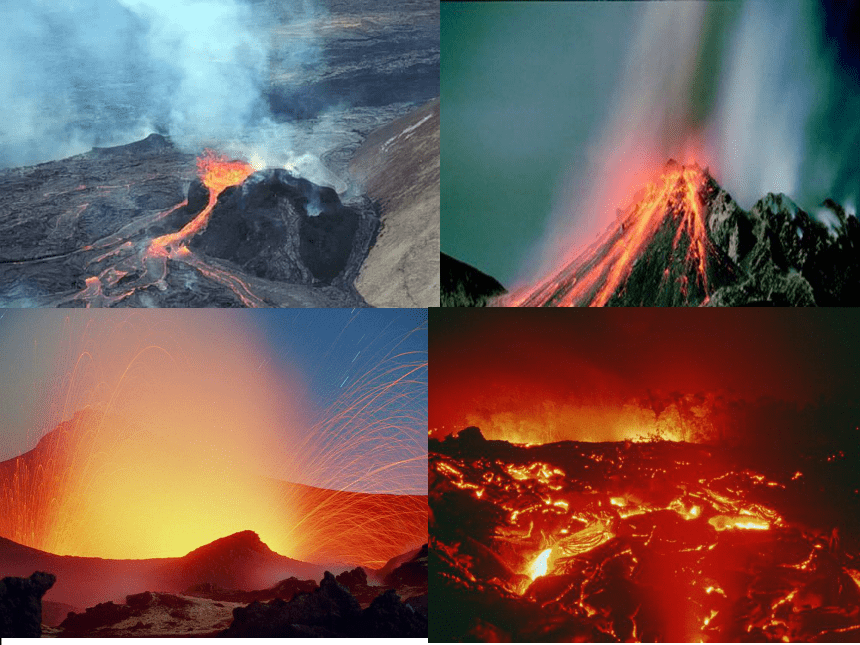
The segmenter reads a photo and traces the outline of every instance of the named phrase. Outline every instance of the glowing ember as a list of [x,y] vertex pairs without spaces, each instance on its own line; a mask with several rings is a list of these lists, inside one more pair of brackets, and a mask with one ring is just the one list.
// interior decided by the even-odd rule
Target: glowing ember
[[[685,293],[691,288],[689,274],[708,298],[707,250],[710,244],[706,231],[705,216],[701,195],[707,185],[707,175],[696,165],[686,166],[670,163],[659,178],[641,191],[641,195],[628,209],[616,226],[612,227],[591,247],[567,266],[537,286],[519,291],[503,302],[510,306],[604,306],[628,278],[636,262],[670,217],[675,231],[671,244],[673,256],[683,250],[683,263],[688,272],[677,278],[681,291]],[[667,267],[659,289],[674,285],[665,284],[671,277]]]
[[549,556],[550,556],[552,550],[551,548],[545,550],[535,559],[530,568],[530,577],[534,580],[539,577],[544,576],[547,574]]

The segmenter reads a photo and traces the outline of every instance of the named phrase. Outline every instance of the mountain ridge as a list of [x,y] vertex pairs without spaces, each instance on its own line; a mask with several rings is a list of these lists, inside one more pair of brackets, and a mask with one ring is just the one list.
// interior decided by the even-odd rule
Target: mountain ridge
[[725,306],[765,305],[776,306],[814,306],[855,305],[860,303],[860,224],[855,214],[849,214],[833,200],[826,199],[813,217],[782,193],[767,193],[747,211],[741,208],[708,172],[697,165],[682,165],[670,159],[659,179],[639,190],[635,198],[593,244],[536,283],[490,301],[491,306]]

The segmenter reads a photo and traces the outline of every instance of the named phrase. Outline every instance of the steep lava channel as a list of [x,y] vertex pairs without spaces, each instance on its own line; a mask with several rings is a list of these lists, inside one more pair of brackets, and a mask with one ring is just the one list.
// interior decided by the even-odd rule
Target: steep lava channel
[[676,641],[680,642],[858,640],[860,631],[860,558],[855,537],[824,521],[813,522],[809,492],[818,493],[828,467],[850,458],[842,451],[809,466],[809,471],[766,473],[732,465],[730,454],[715,448],[672,442],[591,444],[570,442],[528,447],[484,440],[475,428],[455,438],[430,442],[431,568],[435,612],[457,618],[431,628],[431,640],[455,639],[549,641]]

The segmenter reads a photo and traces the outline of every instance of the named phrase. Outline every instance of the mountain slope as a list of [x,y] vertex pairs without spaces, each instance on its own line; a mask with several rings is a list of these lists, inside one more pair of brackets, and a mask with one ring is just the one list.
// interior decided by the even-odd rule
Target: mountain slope
[[46,596],[46,600],[85,607],[145,590],[179,593],[194,585],[210,583],[226,588],[248,591],[265,588],[291,576],[307,579],[319,579],[326,568],[278,555],[267,548],[254,533],[247,531],[217,540],[182,557],[141,560],[113,560],[97,558],[56,555],[30,548],[0,537],[0,573],[5,576],[28,576],[36,570],[52,572],[58,580]]
[[356,153],[349,166],[350,172],[365,188],[367,195],[379,206],[382,227],[355,283],[357,289],[373,307],[430,307],[439,305],[438,252],[440,242],[439,153],[440,104],[437,97],[403,117],[371,133]]
[[860,225],[854,215],[846,215],[841,207],[829,200],[823,205],[834,223],[830,226],[810,216],[783,195],[768,194],[748,212],[741,209],[707,172],[696,165],[682,166],[670,160],[657,180],[640,190],[627,210],[618,212],[618,218],[593,245],[536,285],[521,289],[498,303],[510,306],[627,306],[852,305],[860,301]]
[[504,287],[494,278],[465,263],[441,252],[441,263],[442,307],[460,307],[485,306],[494,297],[507,293]]

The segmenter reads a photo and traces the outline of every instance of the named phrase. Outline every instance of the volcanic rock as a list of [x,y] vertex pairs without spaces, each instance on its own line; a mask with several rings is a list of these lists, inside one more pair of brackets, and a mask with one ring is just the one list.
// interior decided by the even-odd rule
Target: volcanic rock
[[134,157],[138,157],[145,155],[159,154],[172,149],[174,144],[166,137],[156,133],[152,133],[144,139],[124,145],[109,147],[93,147],[91,154],[100,156],[113,157],[121,156]]
[[428,619],[429,605],[429,593],[425,593],[420,595],[411,597],[405,600],[404,603],[410,606],[419,614]]
[[376,598],[362,614],[359,624],[359,635],[374,638],[413,638],[426,637],[428,628],[427,618],[418,613],[411,605],[401,602],[397,593],[393,590],[389,590]]
[[214,601],[207,599],[186,597],[165,593],[143,592],[127,596],[125,604],[103,603],[79,613],[70,613],[60,626],[56,635],[67,637],[119,637],[212,636],[222,631],[229,623],[237,603]]
[[300,593],[288,602],[278,599],[265,603],[255,602],[244,608],[235,608],[234,613],[234,621],[222,635],[229,637],[286,637],[307,635],[307,630],[298,630],[297,625],[314,628],[321,628],[321,635],[335,635],[341,633],[347,633],[353,630],[352,623],[361,615],[361,608],[358,602],[347,589],[338,583],[330,572],[326,572],[318,589],[310,593]]
[[441,277],[441,307],[486,307],[492,298],[508,292],[498,281],[475,268],[451,257],[444,253],[440,253],[441,263],[440,267]]
[[128,605],[118,605],[112,602],[106,602],[86,609],[82,615],[71,611],[66,619],[61,623],[60,627],[67,634],[88,634],[102,627],[119,623],[131,617],[134,613],[134,609]]
[[254,173],[241,186],[229,188],[222,193],[212,213],[206,230],[192,240],[191,248],[213,257],[224,259],[261,278],[300,284],[336,284],[344,288],[351,288],[378,225],[375,215],[367,204],[355,203],[349,207],[342,204],[336,192],[330,188],[318,186],[303,178],[296,178],[284,169],[274,169]]
[[300,580],[294,576],[279,582],[269,589],[250,591],[233,590],[225,589],[212,583],[204,583],[193,585],[183,592],[186,595],[221,601],[235,602],[247,604],[257,601],[266,601],[278,598],[285,600],[291,600],[299,593],[310,593],[319,587],[314,580]]
[[84,613],[85,608],[73,605],[42,599],[42,624],[52,628],[58,627],[67,617],[70,612]]
[[428,575],[428,546],[426,543],[413,558],[394,569],[385,579],[386,584],[396,587],[419,587],[427,585]]
[[346,571],[336,576],[336,581],[348,589],[353,596],[362,604],[367,604],[374,600],[382,590],[380,587],[368,585],[366,571],[361,567],[357,567],[350,571]]
[[16,637],[20,638],[33,637],[37,638],[41,636],[42,611],[42,598],[48,590],[52,587],[56,580],[55,576],[49,573],[35,572],[29,578],[7,577],[0,580],[0,637]]

